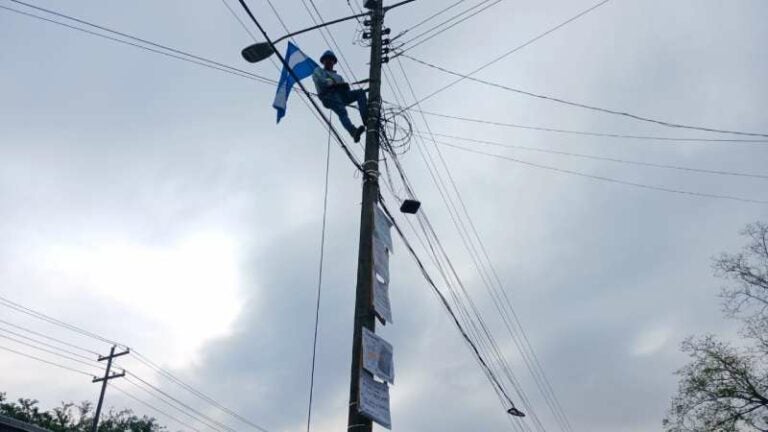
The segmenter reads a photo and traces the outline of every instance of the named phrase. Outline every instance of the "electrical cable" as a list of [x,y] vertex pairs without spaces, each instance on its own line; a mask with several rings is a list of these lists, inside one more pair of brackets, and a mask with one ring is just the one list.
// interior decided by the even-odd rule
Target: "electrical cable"
[[130,376],[126,376],[124,381],[166,405],[196,422],[198,422],[209,428],[219,432],[223,432],[222,427],[217,425],[217,422],[191,407],[187,406],[171,397],[167,396],[161,392],[150,386],[145,385],[141,385],[141,382],[134,382]]
[[4,324],[13,328],[35,335],[61,344],[73,348],[78,349],[82,351],[97,356],[101,356],[98,352],[75,345],[47,335],[29,329],[22,326],[17,325],[7,321],[0,319],[0,323]]
[[[245,24],[234,10],[230,6],[227,0],[221,0],[221,1],[229,12],[249,36],[256,42],[259,42],[255,35]],[[320,123],[324,123],[327,128],[328,126],[323,117],[320,116],[317,111],[313,110],[309,102],[303,97],[300,99],[305,106],[309,109],[312,114]],[[287,34],[292,32],[290,30],[286,25],[275,8],[271,7],[272,11],[277,17]],[[281,71],[280,67],[276,64],[272,58],[269,58],[270,62],[277,71]],[[309,92],[315,97],[316,93]]]
[[129,398],[151,410],[156,412],[196,432],[203,432],[197,428],[169,414],[146,402],[131,394],[123,389],[118,385],[113,383],[111,387],[120,393]]
[[[466,327],[466,337],[477,341],[475,347],[479,355],[484,359],[485,355],[481,353],[488,350],[487,344],[482,336],[482,331],[478,325],[477,320],[472,318],[459,294],[453,287],[453,283],[447,273],[446,265],[452,271],[457,283],[461,285],[460,279],[441,245],[436,245],[443,254],[441,259],[435,246],[431,245],[430,234],[436,239],[434,230],[430,231],[425,228],[425,224],[431,227],[426,217],[426,210],[422,208],[416,216],[430,244],[428,247],[408,218],[406,220],[424,249],[431,252],[432,261],[444,280],[449,293],[456,306],[456,319],[462,328]],[[387,143],[388,138],[385,134],[382,138],[384,142],[385,157],[384,158],[385,168],[388,173],[387,152],[390,156],[401,175],[405,188],[409,197],[415,198],[415,194],[403,172],[396,153],[391,151],[392,144]],[[391,69],[385,69],[385,76],[388,76],[388,84],[396,91],[394,96],[400,102],[398,95],[404,98],[397,82],[391,75]],[[504,386],[499,382],[499,387],[492,385],[505,411],[509,408],[509,399],[501,392]],[[525,422],[513,422],[509,421],[513,429],[526,431],[530,430]],[[387,175],[385,184],[396,198],[395,188],[391,181],[391,175]],[[494,383],[493,378],[483,369],[492,384]],[[468,299],[476,314],[476,309],[470,298]],[[490,336],[486,331],[485,335]],[[442,190],[438,188],[442,195]]]
[[161,367],[133,348],[132,354],[138,361],[176,385],[186,390],[195,396],[215,407],[221,411],[262,432],[269,432],[268,430],[225,406],[211,397],[206,395],[183,381],[170,372]]
[[453,8],[467,0],[457,0],[457,1],[436,12],[419,22],[407,28],[391,39],[391,43],[395,41],[406,34],[410,31],[420,26]]
[[[436,186],[444,188],[446,192],[442,196],[449,213],[456,213],[451,218],[458,232],[465,247],[477,269],[482,281],[489,293],[494,297],[493,287],[488,284],[488,278],[480,261],[479,256],[466,225],[463,221],[457,205],[451,199],[449,190],[441,176],[438,168],[425,145],[422,154],[428,166],[430,161],[434,167],[430,172],[434,170],[433,180],[436,180]],[[535,411],[528,400],[526,394],[518,384],[511,367],[498,349],[493,337],[489,335],[490,346],[495,351],[503,371],[530,413],[534,423],[539,430],[544,430],[543,426]],[[473,224],[456,184],[444,158],[439,148],[435,147],[436,151],[449,180],[457,200],[464,212],[464,216],[471,226]],[[414,100],[418,100],[414,89],[403,67],[402,62],[397,60],[407,85]],[[425,117],[422,114],[422,119],[427,129],[431,134],[431,129]],[[477,242],[482,241],[476,234]],[[463,283],[459,285],[464,290]],[[430,230],[434,231],[431,225]],[[545,399],[549,406],[549,401]]]
[[88,337],[113,345],[125,348],[125,346],[116,342],[103,337],[73,325],[66,323],[14,302],[0,295],[0,306],[4,306],[33,317],[44,321],[54,325],[59,326],[84,336]]
[[[440,24],[402,43],[398,48],[398,53],[391,58],[395,58],[412,49],[432,39],[462,23],[470,19],[492,7],[504,0],[497,0],[463,18],[447,26],[419,41],[414,43],[414,41],[435,29],[471,10],[471,8]],[[490,0],[486,0],[473,7],[477,7],[489,1]],[[407,46],[412,43],[414,45]]]
[[392,216],[392,214],[384,203],[380,202],[383,210],[388,215],[400,237],[409,252],[414,259],[422,275],[440,300],[444,308],[448,312],[465,341],[472,350],[477,361],[479,362],[494,386],[506,397],[508,403],[514,407],[514,404],[504,390],[495,374],[481,354],[476,344],[469,336],[459,321],[455,313],[449,303],[427,271],[423,263],[415,251],[399,226]]
[[50,361],[41,358],[36,356],[25,353],[9,348],[0,345],[0,349],[31,359],[50,365],[54,366],[73,372],[93,378],[93,374],[77,369],[67,366]]
[[[459,82],[466,79],[519,94],[598,112],[614,115],[672,128],[692,130],[724,134],[768,138],[768,133],[747,132],[683,124],[666,121],[615,110],[569,101],[555,97],[543,95],[476,78],[470,76],[480,69],[465,75],[427,62],[404,54],[403,57],[407,58],[415,62],[434,69],[456,76],[460,78],[420,99],[419,103],[433,96]],[[415,105],[411,105],[403,109],[410,109]]]
[[512,128],[567,134],[587,136],[615,138],[638,140],[661,141],[684,142],[725,143],[768,143],[768,139],[763,139],[703,138],[673,137],[642,135],[635,135],[595,132],[556,128],[525,125],[513,123],[493,121],[486,120],[426,111],[418,111],[412,108],[408,111],[416,111],[427,115],[436,117],[480,124]]
[[[495,356],[502,369],[520,396],[522,393],[517,381],[509,369],[505,367],[506,363],[498,351],[494,349],[495,343],[493,338],[488,331],[471,298],[468,294],[448,257],[426,215],[426,210],[422,208],[417,215],[417,219],[428,243],[435,265],[446,284],[449,293],[455,304],[459,319],[466,323],[468,336],[477,341],[477,347],[480,352],[489,351],[491,356]],[[457,223],[448,201],[432,168],[424,157],[429,172],[438,187],[438,191],[448,207],[449,214],[455,225]],[[409,196],[413,197],[415,194],[407,179],[396,154],[389,153],[400,174]],[[449,273],[453,275],[455,282],[459,285],[474,313],[475,318],[473,318],[460,294],[453,288],[453,282],[449,276]],[[512,427],[529,430],[528,426],[522,422],[523,427],[514,422]],[[503,397],[496,388],[495,390],[501,398],[502,405],[506,405],[508,398]],[[393,80],[396,87],[399,92],[399,85]],[[527,400],[523,399],[523,403],[527,404]],[[535,416],[533,410],[528,410]],[[421,147],[417,147],[421,153]],[[544,430],[540,426],[538,430]],[[434,240],[436,245],[431,244]]]
[[322,116],[325,122],[333,133],[337,141],[349,158],[354,164],[358,171],[363,172],[363,169],[360,163],[344,142],[336,129],[325,118],[323,112],[318,105],[316,101],[312,98],[310,93],[299,79],[282,54],[279,52],[269,36],[254,15],[244,0],[238,0],[240,4],[257,27],[267,43],[268,43],[280,60],[282,64],[291,75],[314,108],[318,115]]
[[230,432],[237,432],[235,429],[223,423],[208,416],[196,409],[169,394],[158,387],[152,384],[133,373],[126,371],[126,381],[130,381],[129,376],[137,380],[144,386],[148,388],[181,406],[187,410],[194,413],[200,417],[217,426],[215,427],[207,424],[205,425],[219,431],[224,430]]
[[56,11],[27,3],[19,0],[7,0],[21,5],[63,18],[94,28],[117,35],[145,44],[171,52],[172,54],[136,44],[120,39],[110,37],[103,34],[94,32],[81,28],[14,9],[0,6],[4,9],[63,26],[71,29],[81,31],[96,36],[174,58],[225,72],[265,83],[276,84],[277,82],[268,78],[222,63],[178,49],[135,36]]
[[[512,54],[520,50],[563,27],[602,6],[612,0],[603,0],[598,3],[563,22],[555,26],[522,44],[508,51],[469,73],[450,83],[422,98],[405,108],[406,109],[410,108],[424,101],[449,88],[462,81],[468,77],[494,64]],[[403,57],[416,61],[413,57],[404,54]]]
[[[47,347],[78,358],[85,360],[89,362],[94,362],[98,364],[98,361],[90,357],[85,356],[79,353],[62,348],[55,345],[32,338],[11,330],[0,327],[0,332],[4,332],[34,343]],[[1,338],[5,336],[0,335]]]
[[761,204],[768,204],[768,200],[761,200],[728,195],[695,192],[645,184],[592,174],[540,164],[496,154],[488,153],[473,149],[449,144],[445,144],[451,147],[463,150],[464,151],[497,158],[536,168],[577,176],[639,188],[677,194],[709,198],[729,200],[741,202]]
[[[323,275],[326,230],[327,222],[327,211],[329,184],[330,152],[331,135],[329,130],[327,145],[323,199],[323,210],[319,258],[318,271],[318,277],[316,303],[315,313],[312,357],[307,419],[307,432],[310,432],[315,372],[319,322]],[[329,111],[329,122],[331,115]]]
[[[663,164],[616,158],[572,152],[553,150],[534,147],[506,144],[497,142],[437,133],[433,133],[434,136],[449,138],[458,140],[518,150],[545,153],[587,159],[630,165],[649,167],[699,173],[726,176],[730,176],[763,179],[768,179],[768,175],[738,172],[722,170],[714,170],[675,165]],[[461,149],[465,148],[459,147],[445,141],[435,140],[435,144],[445,145]],[[431,139],[423,134],[417,132],[422,138]]]
[[[87,366],[97,368],[97,366],[79,359],[51,350],[44,348],[42,348],[15,338],[13,337],[0,334],[0,338],[6,339],[14,342],[18,344],[26,346],[33,349],[51,354],[67,360],[81,364]],[[104,369],[103,365],[100,369]]]
[[[328,46],[332,43],[343,63],[342,68],[352,77],[355,82],[359,81],[341,49],[329,27],[323,27],[319,30],[321,35]],[[306,0],[300,0],[315,25],[321,24],[325,24],[325,21],[314,0],[309,0],[309,2],[314,10],[314,11],[317,16],[317,20],[307,4]],[[330,39],[330,43],[325,35],[326,33]]]
[[[185,383],[166,370],[162,368],[135,349],[131,349],[131,352],[137,360],[166,378],[225,413],[249,425],[262,432],[269,432],[268,430],[248,419],[240,415],[208,396],[191,386]],[[93,333],[51,317],[14,302],[4,297],[0,296],[0,306],[5,306],[46,322],[52,324],[56,325],[79,334],[85,336],[123,348],[128,348],[127,345],[115,342]]]

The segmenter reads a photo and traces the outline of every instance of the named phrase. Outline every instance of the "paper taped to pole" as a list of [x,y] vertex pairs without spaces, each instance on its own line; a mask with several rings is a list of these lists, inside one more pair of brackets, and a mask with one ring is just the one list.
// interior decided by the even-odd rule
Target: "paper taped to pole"
[[383,323],[393,323],[389,294],[388,282],[382,282],[376,275],[372,275],[373,279],[373,307],[376,314]]
[[393,348],[392,345],[371,331],[363,327],[363,365],[364,369],[381,379],[392,384],[394,383]]
[[381,240],[377,238],[373,238],[373,245],[374,270],[385,282],[389,283],[389,253],[385,243]]
[[375,205],[374,220],[375,227],[374,232],[374,236],[381,240],[392,253],[393,251],[393,247],[391,235],[391,231],[392,223],[380,207]]
[[391,430],[391,421],[388,384],[377,382],[372,375],[364,371],[360,371],[360,380],[358,404],[358,409],[360,413],[384,427]]

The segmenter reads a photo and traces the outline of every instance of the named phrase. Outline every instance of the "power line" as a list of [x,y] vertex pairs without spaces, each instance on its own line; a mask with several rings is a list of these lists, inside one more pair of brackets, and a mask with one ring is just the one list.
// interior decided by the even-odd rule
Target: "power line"
[[592,174],[535,163],[515,158],[480,151],[451,144],[445,144],[451,147],[459,149],[464,151],[501,159],[536,168],[577,176],[639,188],[677,194],[709,198],[723,199],[742,202],[762,204],[768,204],[768,201],[727,195],[716,194],[695,192],[645,184]]
[[461,23],[466,21],[488,9],[498,4],[504,0],[497,0],[461,19],[445,27],[410,46],[408,44],[412,43],[421,37],[466,13],[486,3],[491,0],[486,0],[453,17],[406,41],[399,47],[407,46],[406,48],[399,51],[393,58],[394,58],[430,40],[451,29]]
[[768,143],[767,139],[735,139],[725,138],[721,139],[713,138],[700,138],[672,137],[645,135],[633,135],[585,131],[525,125],[514,123],[494,121],[480,119],[427,111],[420,111],[412,108],[409,110],[419,112],[427,115],[436,117],[480,124],[512,128],[577,135],[638,140],[663,141],[678,142],[731,143]]
[[329,184],[330,152],[331,135],[329,131],[327,146],[325,168],[323,202],[323,210],[319,257],[317,290],[314,327],[313,345],[308,403],[307,422],[307,432],[310,431],[312,412],[312,408],[314,389],[314,383],[316,364],[316,358],[320,310],[323,276],[324,259],[327,218],[327,211]]
[[0,338],[6,339],[33,349],[51,354],[67,360],[81,364],[87,366],[97,368],[98,366],[92,364],[82,360],[51,350],[44,348],[39,347],[29,343],[23,341],[13,337],[0,334]]
[[[496,358],[496,363],[500,365],[533,418],[539,429],[544,430],[540,424],[517,382],[500,353],[489,345],[495,347],[494,338],[488,331],[471,298],[466,291],[460,278],[440,242],[426,214],[426,209],[421,209],[417,215],[417,220],[424,234],[429,247],[422,242],[424,249],[431,252],[432,260],[446,284],[449,293],[455,302],[460,320],[464,320],[468,325],[467,336],[477,339],[477,348],[482,351],[490,351],[490,355]],[[438,179],[420,147],[416,147],[421,151],[430,174],[434,180],[440,194],[449,211],[449,215],[458,229],[459,225],[452,212],[450,202],[443,191],[442,181]],[[397,154],[392,151],[390,145],[389,152],[397,170],[410,197],[415,197],[415,193],[412,188],[399,161]],[[453,283],[448,274],[452,274],[455,281],[462,290],[476,318],[472,317],[460,295],[453,287]],[[512,427],[518,430],[530,430],[524,422],[511,422]],[[503,405],[508,404],[508,398],[494,388]],[[400,90],[396,80],[392,79],[392,83],[404,101],[405,97]],[[421,238],[411,223],[407,220],[421,242]],[[464,235],[461,240],[466,244]]]
[[420,272],[439,299],[444,308],[448,313],[465,341],[471,349],[476,359],[479,363],[495,388],[505,397],[507,402],[514,405],[504,389],[495,373],[490,367],[481,354],[477,346],[462,325],[449,303],[427,271],[422,261],[411,245],[404,233],[393,217],[391,213],[385,204],[382,201],[380,204],[389,217],[404,244],[419,268]]
[[363,171],[362,166],[355,156],[344,142],[338,132],[328,120],[323,116],[325,115],[304,85],[295,75],[294,71],[288,64],[285,58],[279,52],[269,36],[254,15],[244,0],[239,0],[239,2],[247,14],[257,27],[267,43],[268,43],[282,64],[293,77],[295,81],[312,105],[314,109],[332,131],[337,141],[348,157],[359,171]]
[[[62,352],[67,354],[90,362],[94,362],[98,364],[97,360],[83,355],[79,353],[62,348],[55,345],[44,342],[37,339],[26,336],[17,332],[0,327],[0,332],[4,332],[34,343]],[[0,335],[0,337],[5,337],[3,336]]]
[[21,352],[4,346],[0,346],[0,349],[31,359],[50,365],[73,372],[89,377],[93,377],[93,374],[77,369],[57,363],[47,360],[41,358],[33,355]]
[[[493,296],[493,287],[487,283],[487,276],[481,263],[478,254],[466,225],[462,220],[462,216],[452,198],[449,190],[441,176],[439,169],[425,145],[423,156],[431,175],[439,190],[441,186],[447,191],[441,194],[454,224],[466,249],[470,256],[488,292]],[[487,329],[482,318],[476,310],[474,304],[450,261],[445,259],[468,300],[489,342],[491,352],[495,354],[504,373],[517,392],[520,398],[530,412],[530,416],[539,430],[545,430],[543,425],[513,373],[510,366],[498,348],[494,338]],[[447,175],[455,195],[464,213],[464,217],[468,220],[478,242],[482,242],[475,229],[457,185],[439,148],[435,147],[441,163]],[[414,100],[418,99],[410,80],[403,67],[402,62],[397,60],[409,90]],[[440,243],[431,226],[427,221],[430,230],[433,234],[438,245],[442,249]],[[431,135],[431,129],[425,117],[421,117],[428,131]],[[434,167],[434,175],[429,165],[430,161]],[[426,213],[422,213],[425,220]]]
[[[611,1],[612,0],[602,0],[602,1],[559,24],[542,33],[522,44],[506,52],[500,56],[481,66],[471,72],[448,84],[420,99],[406,108],[409,109],[458,83],[472,75],[494,64],[512,54],[522,49],[568,24],[576,20]],[[403,57],[415,60],[414,58],[404,54]]]
[[223,423],[208,416],[196,409],[178,399],[133,373],[127,371],[127,375],[132,378],[138,380],[141,385],[146,387],[172,401],[189,411],[194,413],[209,422],[217,426],[212,426],[203,422],[207,426],[212,428],[218,431],[225,430],[229,432],[236,432],[235,429]]
[[[674,165],[654,163],[601,156],[532,147],[509,144],[452,135],[433,133],[434,136],[449,138],[464,141],[501,147],[519,150],[552,154],[617,163],[640,166],[691,172],[727,176],[732,176],[762,179],[768,179],[768,175],[755,174],[721,170],[713,170]],[[456,148],[465,149],[443,141],[435,140],[437,144],[450,146]],[[424,135],[420,135],[424,139]]]
[[0,8],[79,31],[113,41],[149,51],[191,63],[258,81],[263,83],[276,84],[274,80],[213,60],[178,49],[119,31],[59,12],[23,2],[19,0],[7,0],[15,3],[94,28],[164,50],[169,52],[162,51],[119,39],[78,27],[11,8],[0,6]]
[[[142,384],[147,382],[143,380],[135,381],[129,376],[124,380],[153,398],[158,400],[167,406],[182,414],[196,422],[198,422],[209,428],[219,432],[224,432],[225,429],[230,432],[233,430],[218,424],[218,422],[205,415],[199,411],[187,405],[175,398],[163,392],[150,384]],[[130,376],[136,376],[132,374]]]
[[[344,54],[331,31],[329,27],[321,27],[320,33],[326,43],[330,46],[332,41],[332,43],[345,66],[346,72],[350,74],[355,82],[358,80]],[[317,6],[314,0],[308,0],[317,15],[317,20],[310,9],[307,5],[306,0],[301,0],[304,7],[315,25],[321,24],[325,24],[324,19]],[[331,42],[326,38],[325,33],[330,37]]]
[[64,322],[14,302],[0,295],[0,306],[4,306],[33,317],[57,326],[59,326],[84,336],[88,337],[113,345],[124,347],[125,346],[93,333],[73,325]]
[[112,384],[112,387],[120,393],[129,398],[151,410],[156,412],[176,422],[197,432],[201,432],[200,430],[193,426],[167,413],[148,403],[144,401],[124,390],[119,386],[115,384]]
[[[470,76],[476,72],[465,75],[404,54],[403,56],[413,61],[428,67],[456,76],[461,78],[421,99],[420,102],[431,97],[454,84],[466,79],[519,94],[585,109],[624,117],[644,122],[651,123],[667,127],[717,133],[768,138],[768,133],[759,133],[738,131],[681,124],[642,116],[630,113],[569,101],[555,97],[543,95],[476,78]],[[410,105],[404,109],[409,109],[414,105]]]
[[[256,42],[259,42],[255,35],[246,25],[229,4],[227,0],[221,0],[221,1],[229,12],[249,36]],[[303,97],[299,99],[310,111],[317,120],[327,128],[329,125],[321,115],[317,111],[312,109],[312,106],[308,100]],[[281,23],[286,33],[290,33],[290,31],[272,4],[271,9]],[[281,68],[276,64],[272,58],[268,60],[279,73]],[[315,96],[315,93],[309,92],[311,95]]]
[[211,397],[206,395],[183,381],[170,372],[161,367],[133,348],[132,352],[137,360],[145,365],[176,385],[181,387],[200,399],[215,407],[221,411],[262,432],[269,432],[268,430],[225,406]]
[[457,0],[457,1],[443,8],[436,12],[419,22],[409,27],[402,31],[396,36],[391,39],[392,42],[403,36],[412,30],[420,26],[453,8],[467,0]]
[[47,335],[34,331],[22,326],[17,325],[7,321],[0,319],[0,323],[4,324],[13,328],[50,340],[72,348],[78,349],[82,351],[97,356],[101,356],[98,352],[75,345]]
[[[214,406],[223,412],[257,429],[262,432],[269,432],[269,431],[252,421],[238,414],[220,403],[179,379],[169,372],[165,370],[135,349],[131,349],[132,353],[137,360],[183,388],[199,398]],[[127,345],[118,343],[105,338],[88,331],[67,323],[26,307],[0,296],[0,306],[5,306],[49,323],[53,324],[82,335],[104,342],[122,347],[127,349]]]

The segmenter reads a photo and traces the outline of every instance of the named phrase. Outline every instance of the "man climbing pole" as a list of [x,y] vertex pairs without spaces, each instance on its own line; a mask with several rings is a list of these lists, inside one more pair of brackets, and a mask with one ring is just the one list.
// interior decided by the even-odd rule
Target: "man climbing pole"
[[351,121],[347,112],[346,105],[353,102],[357,103],[361,118],[365,123],[367,110],[367,99],[365,91],[361,89],[351,90],[349,84],[333,69],[338,60],[332,51],[328,50],[320,56],[320,63],[324,66],[315,68],[312,76],[319,97],[323,105],[336,113],[345,129],[349,132],[355,142],[359,142],[361,136],[365,130],[365,125],[355,127]]

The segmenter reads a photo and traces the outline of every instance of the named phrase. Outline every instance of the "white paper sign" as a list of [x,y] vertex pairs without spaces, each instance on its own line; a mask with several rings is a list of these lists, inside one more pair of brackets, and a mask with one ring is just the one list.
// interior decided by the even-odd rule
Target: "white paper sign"
[[381,379],[392,384],[394,383],[393,349],[392,345],[368,329],[363,327],[363,365],[364,369]]
[[373,274],[373,307],[375,312],[384,323],[393,323],[389,295],[389,288],[387,282],[382,282]]
[[373,249],[374,269],[377,274],[387,282],[389,282],[389,253],[385,244],[380,239],[373,237]]
[[359,412],[387,429],[391,429],[391,422],[388,385],[384,383],[377,382],[369,373],[361,370],[359,386],[360,392],[358,402],[358,408]]
[[374,231],[374,235],[382,241],[386,245],[390,252],[394,251],[391,236],[391,231],[392,223],[378,205],[375,205],[374,218],[374,223],[375,227]]

